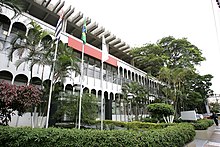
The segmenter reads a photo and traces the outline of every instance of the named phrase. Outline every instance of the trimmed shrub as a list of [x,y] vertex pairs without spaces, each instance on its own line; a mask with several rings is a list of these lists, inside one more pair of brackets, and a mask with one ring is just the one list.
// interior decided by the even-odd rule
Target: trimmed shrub
[[67,129],[51,128],[45,129],[41,129],[37,128],[33,129],[29,128],[16,128],[4,126],[0,126],[0,144],[5,147],[27,147],[25,146],[34,147],[68,147],[68,146],[73,147],[85,146],[94,147],[99,146],[103,147],[110,146],[118,147],[125,146],[130,147],[137,146],[162,147],[166,146],[179,147],[183,146],[193,140],[195,133],[193,126],[188,124],[176,124],[178,125],[166,127],[165,129],[160,129],[145,131],[131,131],[119,130],[121,131],[115,130],[111,131],[103,130],[105,131],[95,130],[89,130]]
[[148,111],[151,113],[151,117],[159,119],[158,120],[158,121],[164,117],[162,116],[167,116],[175,114],[174,113],[174,107],[173,109],[172,105],[167,104],[163,103],[152,103],[154,104],[149,104],[147,107]]
[[[146,129],[160,129],[165,128],[172,125],[175,125],[175,123],[158,123],[142,122],[137,121],[127,122],[114,121],[110,120],[105,120],[103,121],[104,127],[105,129],[108,125],[108,127],[110,130],[114,130],[117,126],[118,127],[124,128],[129,130],[132,129],[134,130],[143,129],[141,130]],[[97,120],[96,125],[100,124],[100,121],[98,121]]]
[[197,121],[192,123],[193,127],[194,125],[195,130],[205,130],[209,127],[213,125],[213,120],[205,119],[201,119]]

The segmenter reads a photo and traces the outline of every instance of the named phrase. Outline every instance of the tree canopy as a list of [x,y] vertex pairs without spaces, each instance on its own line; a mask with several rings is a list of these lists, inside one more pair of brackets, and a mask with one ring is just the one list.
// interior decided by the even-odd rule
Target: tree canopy
[[185,38],[177,39],[171,36],[168,36],[158,40],[155,44],[151,43],[145,45],[141,47],[137,47],[133,49],[128,53],[133,57],[132,64],[137,67],[145,71],[152,76],[156,77],[167,85],[161,89],[164,95],[167,98],[163,101],[168,102],[172,101],[174,106],[175,111],[175,115],[179,115],[181,110],[194,109],[199,109],[202,113],[204,109],[204,104],[212,91],[210,88],[212,84],[210,80],[214,77],[210,74],[204,75],[200,75],[196,70],[196,66],[205,60],[200,49],[190,42]]

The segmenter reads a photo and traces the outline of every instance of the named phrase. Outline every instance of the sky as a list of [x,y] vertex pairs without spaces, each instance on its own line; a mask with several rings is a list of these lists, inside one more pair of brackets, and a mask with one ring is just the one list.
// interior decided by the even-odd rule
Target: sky
[[[198,47],[202,52],[206,60],[202,62],[200,66],[197,68],[201,75],[207,74],[211,74],[214,76],[211,89],[217,94],[220,94],[220,67],[218,66],[220,62],[220,42],[219,38],[220,34],[220,8],[217,7],[216,0],[134,0],[111,0],[106,1],[102,0],[65,0],[65,7],[72,5],[75,9],[75,14],[80,11],[87,17],[91,18],[92,22],[97,22],[101,26],[108,30],[118,38],[130,45],[132,47],[141,46],[147,43],[156,43],[157,40],[167,36],[173,36],[176,38],[187,38],[190,42]],[[213,3],[213,10],[212,7],[212,1]],[[58,0],[53,0],[54,2]]]

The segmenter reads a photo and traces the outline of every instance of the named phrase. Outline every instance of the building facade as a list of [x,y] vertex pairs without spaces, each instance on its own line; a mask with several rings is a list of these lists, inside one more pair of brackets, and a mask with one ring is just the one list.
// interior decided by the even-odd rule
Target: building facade
[[[105,116],[105,119],[125,121],[128,119],[123,108],[123,101],[121,97],[122,91],[122,83],[133,81],[142,85],[148,89],[151,98],[156,97],[160,97],[159,89],[162,83],[155,78],[149,76],[143,71],[131,65],[130,61],[133,59],[127,52],[131,49],[129,45],[122,41],[110,32],[105,30],[105,28],[92,21],[90,18],[86,18],[87,28],[87,43],[85,44],[84,69],[83,82],[84,90],[95,95],[100,101],[102,90],[104,90]],[[42,65],[34,65],[32,79],[30,79],[30,72],[28,63],[24,63],[17,68],[14,64],[18,58],[14,55],[13,61],[9,61],[8,57],[9,51],[7,50],[10,46],[13,38],[19,32],[27,35],[31,29],[30,22],[33,21],[41,25],[42,28],[50,32],[54,32],[56,24],[59,18],[59,15],[63,9],[65,3],[60,0],[55,4],[51,4],[51,0],[26,0],[26,9],[24,13],[15,17],[13,11],[3,6],[0,15],[0,62],[1,60],[0,69],[0,81],[5,80],[13,84],[21,85],[31,82],[37,84],[50,80],[49,75],[50,67],[45,67],[44,70]],[[75,9],[70,6],[64,10],[64,23],[61,35],[61,41],[66,44],[74,50],[79,58],[81,58],[82,45],[81,36],[81,29],[85,18],[81,12],[74,12]],[[104,64],[104,80],[103,87],[101,87],[101,63],[102,51],[101,53],[102,36],[104,36],[109,49],[109,59]],[[64,91],[68,91],[77,92],[76,85],[80,84],[80,75],[76,73],[72,73],[72,78],[67,79],[64,84]],[[52,38],[54,36],[46,36]],[[41,77],[43,71],[43,78]]]

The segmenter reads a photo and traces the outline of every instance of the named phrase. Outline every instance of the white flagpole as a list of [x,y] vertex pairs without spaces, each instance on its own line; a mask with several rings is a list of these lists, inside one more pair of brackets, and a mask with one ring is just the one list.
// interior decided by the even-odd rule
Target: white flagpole
[[81,69],[80,84],[80,93],[79,97],[80,95],[79,100],[79,110],[78,125],[78,129],[80,129],[81,123],[81,108],[82,102],[83,88],[83,83],[82,85],[83,81],[84,72],[83,74],[84,70],[84,42],[82,45],[82,56],[81,61],[82,59],[81,64]]
[[108,52],[104,36],[102,36],[102,54],[101,69],[101,92],[102,90],[101,97],[101,130],[103,130],[103,126],[104,114],[104,94],[103,79],[103,66],[104,62],[108,60]]
[[104,95],[103,80],[103,65],[104,63],[102,59],[101,64],[101,130],[103,130],[103,126],[104,112],[104,105],[103,107],[104,103]]
[[56,44],[54,56],[52,68],[51,77],[50,89],[49,93],[48,106],[47,112],[46,123],[46,128],[48,128],[49,117],[50,111],[51,101],[52,93],[53,85],[54,71],[56,58],[57,54],[58,44],[59,40],[57,38],[56,43]]
[[59,42],[62,29],[63,17],[63,10],[62,13],[57,23],[57,25],[55,31],[56,43],[54,55],[54,58],[52,62],[53,62],[52,66],[51,77],[50,77],[51,79],[50,88],[48,102],[47,116],[46,119],[46,128],[48,128],[49,117],[50,111],[51,101],[52,93],[53,85],[54,71],[55,67],[55,63],[57,56],[58,44]]

